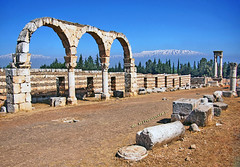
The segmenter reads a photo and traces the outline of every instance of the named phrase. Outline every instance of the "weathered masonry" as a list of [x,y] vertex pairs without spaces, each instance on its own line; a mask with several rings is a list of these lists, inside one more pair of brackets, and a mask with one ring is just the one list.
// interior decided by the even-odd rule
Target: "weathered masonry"
[[[48,99],[52,96],[68,96],[68,69],[30,69],[30,78],[32,102],[40,102]],[[163,74],[145,74],[137,73],[137,90],[142,87],[149,88],[159,88],[163,87],[174,88],[183,87],[191,84],[190,83],[191,75]],[[86,94],[90,96],[102,91],[102,78],[101,71],[83,71],[80,69],[75,69],[75,88],[76,98],[80,99]],[[125,91],[125,72],[108,72],[108,92],[112,95],[115,90]],[[6,81],[5,70],[0,69],[0,95],[6,96]]]
[[125,91],[126,95],[132,95],[136,94],[136,70],[132,53],[130,45],[127,38],[124,34],[112,31],[108,32],[104,31],[92,26],[73,23],[48,17],[44,17],[42,18],[38,18],[29,22],[23,29],[20,34],[17,40],[16,52],[13,56],[12,69],[6,70],[7,92],[7,102],[8,110],[13,112],[19,110],[31,110],[31,90],[30,69],[31,65],[30,61],[31,55],[29,52],[29,48],[30,40],[32,35],[39,27],[43,26],[47,26],[53,29],[57,34],[61,40],[63,45],[65,49],[66,56],[64,57],[67,69],[68,69],[68,104],[76,104],[77,100],[75,94],[75,70],[77,58],[77,51],[78,43],[83,34],[87,33],[91,35],[95,40],[98,45],[99,51],[100,60],[102,69],[102,98],[107,100],[110,96],[108,90],[108,73],[111,45],[116,38],[121,44],[123,48],[124,56],[124,67],[125,87]]

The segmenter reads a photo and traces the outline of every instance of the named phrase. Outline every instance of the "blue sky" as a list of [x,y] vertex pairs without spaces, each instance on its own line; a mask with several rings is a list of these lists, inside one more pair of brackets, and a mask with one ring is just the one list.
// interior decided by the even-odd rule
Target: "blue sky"
[[[0,0],[0,17],[1,21],[0,28],[1,33],[0,40],[0,55],[4,55],[15,52],[16,42],[18,36],[23,27],[30,21],[36,18],[47,16],[78,23],[91,25],[107,31],[113,30],[124,33],[127,37],[131,45],[133,53],[137,53],[145,51],[172,49],[187,50],[202,52],[209,59],[213,57],[213,50],[223,50],[224,57],[223,61],[235,61],[240,62],[240,0],[147,0],[138,0],[134,1],[126,0],[116,1],[110,0],[92,1],[72,0],[64,1],[60,0],[56,1],[50,0],[33,1],[21,0]],[[47,27],[41,27],[32,35],[30,46],[30,53],[40,55],[51,57],[63,57],[65,53],[60,40],[55,32],[51,29]],[[98,48],[93,38],[86,33],[79,42],[78,55],[82,52],[84,56],[90,55],[95,56],[98,52]],[[113,44],[111,51],[111,55],[122,55],[122,49],[120,43],[116,40]],[[188,57],[182,57],[183,61],[188,59]],[[196,56],[197,61],[202,57]]]

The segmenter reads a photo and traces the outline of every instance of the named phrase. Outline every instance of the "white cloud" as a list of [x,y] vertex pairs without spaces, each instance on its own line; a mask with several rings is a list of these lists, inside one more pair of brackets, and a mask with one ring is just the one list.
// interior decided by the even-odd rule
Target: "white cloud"
[[8,53],[10,54],[0,55],[0,59],[11,59],[12,58],[12,54],[14,53]]

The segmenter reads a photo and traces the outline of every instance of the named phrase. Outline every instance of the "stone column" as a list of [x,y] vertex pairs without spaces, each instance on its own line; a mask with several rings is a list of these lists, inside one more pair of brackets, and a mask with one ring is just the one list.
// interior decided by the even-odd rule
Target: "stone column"
[[237,63],[230,63],[230,90],[234,93],[232,94],[236,94],[236,83],[237,69]]
[[217,78],[218,74],[217,76],[218,71],[217,58],[219,56],[215,55],[214,56],[214,78]]
[[223,51],[213,51],[214,53],[214,78],[218,78],[218,67],[217,58],[219,55],[220,59],[220,71],[219,78],[222,78],[222,63]]
[[76,66],[77,56],[73,55],[69,56],[65,56],[64,58],[65,58],[66,67],[68,68],[68,87],[69,95],[67,99],[67,104],[73,105],[78,103],[77,102],[77,101],[75,93],[75,73],[74,69]]
[[222,53],[219,57],[220,57],[220,69],[219,78],[222,78],[222,67],[223,61],[222,63],[223,55]]
[[125,96],[133,96],[137,95],[137,70],[135,66],[134,59],[132,58],[125,58],[124,61],[125,80]]
[[102,94],[101,98],[105,100],[108,100],[110,98],[110,94],[108,92],[108,73],[109,63],[101,63],[102,73]]

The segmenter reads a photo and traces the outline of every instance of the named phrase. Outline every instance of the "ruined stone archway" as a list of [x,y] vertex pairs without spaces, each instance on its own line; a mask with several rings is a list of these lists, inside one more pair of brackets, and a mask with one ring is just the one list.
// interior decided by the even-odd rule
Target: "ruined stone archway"
[[71,54],[71,44],[69,40],[69,33],[68,31],[62,22],[56,19],[47,17],[45,17],[41,18],[35,19],[26,24],[22,31],[21,31],[17,40],[16,52],[13,56],[13,62],[12,66],[14,66],[18,68],[26,68],[30,67],[30,59],[29,46],[32,34],[39,28],[43,26],[46,26],[52,28],[57,34],[61,40],[62,44],[65,49],[66,55]]
[[113,31],[108,32],[104,31],[92,26],[69,22],[48,17],[44,17],[42,18],[38,18],[31,21],[24,27],[19,36],[17,42],[16,52],[13,56],[12,69],[6,70],[7,86],[8,84],[7,93],[9,98],[7,99],[8,107],[8,112],[14,112],[20,110],[31,110],[31,97],[30,70],[29,70],[31,66],[30,59],[29,47],[31,36],[39,27],[43,26],[47,26],[53,29],[57,34],[61,40],[64,48],[65,48],[66,56],[64,57],[66,66],[68,69],[68,85],[69,91],[68,104],[76,104],[77,100],[75,94],[75,76],[74,69],[77,64],[77,56],[75,56],[77,52],[76,48],[81,37],[85,33],[89,33],[95,40],[98,45],[100,58],[102,69],[102,84],[103,92],[102,97],[107,99],[109,97],[108,90],[108,72],[110,52],[111,45],[114,39],[118,39],[122,46],[124,51],[125,84],[126,90],[125,88],[126,94],[134,93],[134,84],[136,84],[136,72],[134,63],[134,59],[132,59],[132,55],[131,48],[127,39],[122,33],[118,33]]
[[[118,40],[120,43],[123,49],[124,70],[125,74],[125,92],[126,96],[131,96],[136,95],[136,86],[137,88],[136,78],[137,76],[136,71],[137,73],[135,65],[134,60],[132,57],[132,54],[131,47],[126,36],[121,33],[117,33],[114,37],[111,43],[109,48],[112,48],[111,47],[114,40]],[[110,49],[109,50],[110,53]]]

